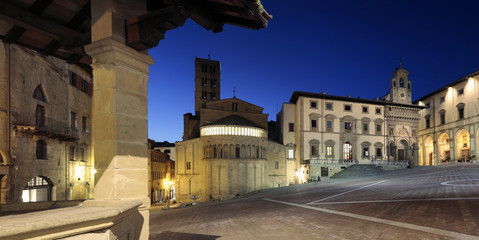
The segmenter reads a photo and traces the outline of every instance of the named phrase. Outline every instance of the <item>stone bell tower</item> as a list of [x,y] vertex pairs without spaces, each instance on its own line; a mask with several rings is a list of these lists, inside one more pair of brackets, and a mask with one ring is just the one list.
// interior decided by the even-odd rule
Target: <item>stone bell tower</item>
[[394,75],[390,83],[390,91],[391,101],[397,103],[411,104],[412,94],[411,82],[409,78],[408,77],[409,72],[407,70],[402,67],[402,62],[400,62],[400,65],[393,74]]

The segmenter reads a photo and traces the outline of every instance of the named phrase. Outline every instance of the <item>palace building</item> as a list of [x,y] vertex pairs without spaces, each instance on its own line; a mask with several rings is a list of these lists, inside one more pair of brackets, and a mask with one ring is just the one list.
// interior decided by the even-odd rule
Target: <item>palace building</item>
[[284,145],[293,149],[294,157],[299,160],[305,170],[305,177],[315,181],[321,177],[329,177],[345,168],[351,164],[384,164],[405,165],[418,163],[418,125],[420,117],[420,111],[423,107],[411,103],[411,81],[408,77],[409,72],[401,66],[394,73],[390,81],[390,90],[386,96],[373,100],[329,95],[322,93],[294,92],[289,102],[284,103],[277,119],[280,130],[280,140]]
[[261,189],[285,186],[299,181],[296,175],[300,164],[292,157],[288,157],[287,152],[288,147],[276,142],[268,140],[268,115],[263,113],[263,108],[236,98],[220,99],[219,81],[220,67],[218,61],[197,58],[195,62],[196,68],[195,115],[188,113],[184,115],[184,141],[175,144],[176,156],[176,196],[180,203],[190,201],[193,196],[198,196],[200,201],[222,200],[231,198]]
[[425,108],[420,113],[419,130],[418,134],[420,147],[419,162],[420,165],[436,165],[454,162],[468,162],[477,161],[477,150],[479,147],[479,120],[478,91],[479,71],[476,71],[421,98],[414,102]]

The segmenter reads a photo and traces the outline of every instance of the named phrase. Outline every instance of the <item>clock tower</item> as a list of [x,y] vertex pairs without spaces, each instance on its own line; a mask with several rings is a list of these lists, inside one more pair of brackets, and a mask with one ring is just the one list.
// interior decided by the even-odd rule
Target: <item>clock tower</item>
[[390,83],[390,93],[391,101],[397,103],[411,104],[412,94],[411,86],[411,82],[409,78],[408,77],[409,72],[406,69],[402,68],[402,63],[400,63],[400,67],[392,74],[394,75]]

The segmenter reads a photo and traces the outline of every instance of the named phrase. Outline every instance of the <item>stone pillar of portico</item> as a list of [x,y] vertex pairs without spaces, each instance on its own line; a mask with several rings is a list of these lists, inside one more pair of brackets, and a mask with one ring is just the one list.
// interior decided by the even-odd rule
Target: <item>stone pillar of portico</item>
[[92,57],[93,78],[92,139],[94,162],[96,171],[95,178],[94,199],[109,202],[120,202],[124,200],[139,200],[143,204],[138,208],[141,216],[139,239],[148,239],[149,231],[149,211],[148,186],[147,139],[148,135],[147,98],[148,68],[154,60],[147,54],[135,50],[125,45],[125,20],[146,12],[146,5],[145,1],[91,0],[92,22],[91,31],[92,43],[84,47],[87,54]]

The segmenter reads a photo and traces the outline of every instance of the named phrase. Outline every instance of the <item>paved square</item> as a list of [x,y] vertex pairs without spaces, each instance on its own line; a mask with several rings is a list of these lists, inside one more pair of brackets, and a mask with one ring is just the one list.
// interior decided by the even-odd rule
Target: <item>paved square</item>
[[277,189],[268,189],[244,198],[177,209],[164,210],[152,208],[150,220],[150,239],[479,239],[479,164],[467,164],[465,165],[451,165],[444,167],[403,170],[398,174],[358,180],[331,180]]

